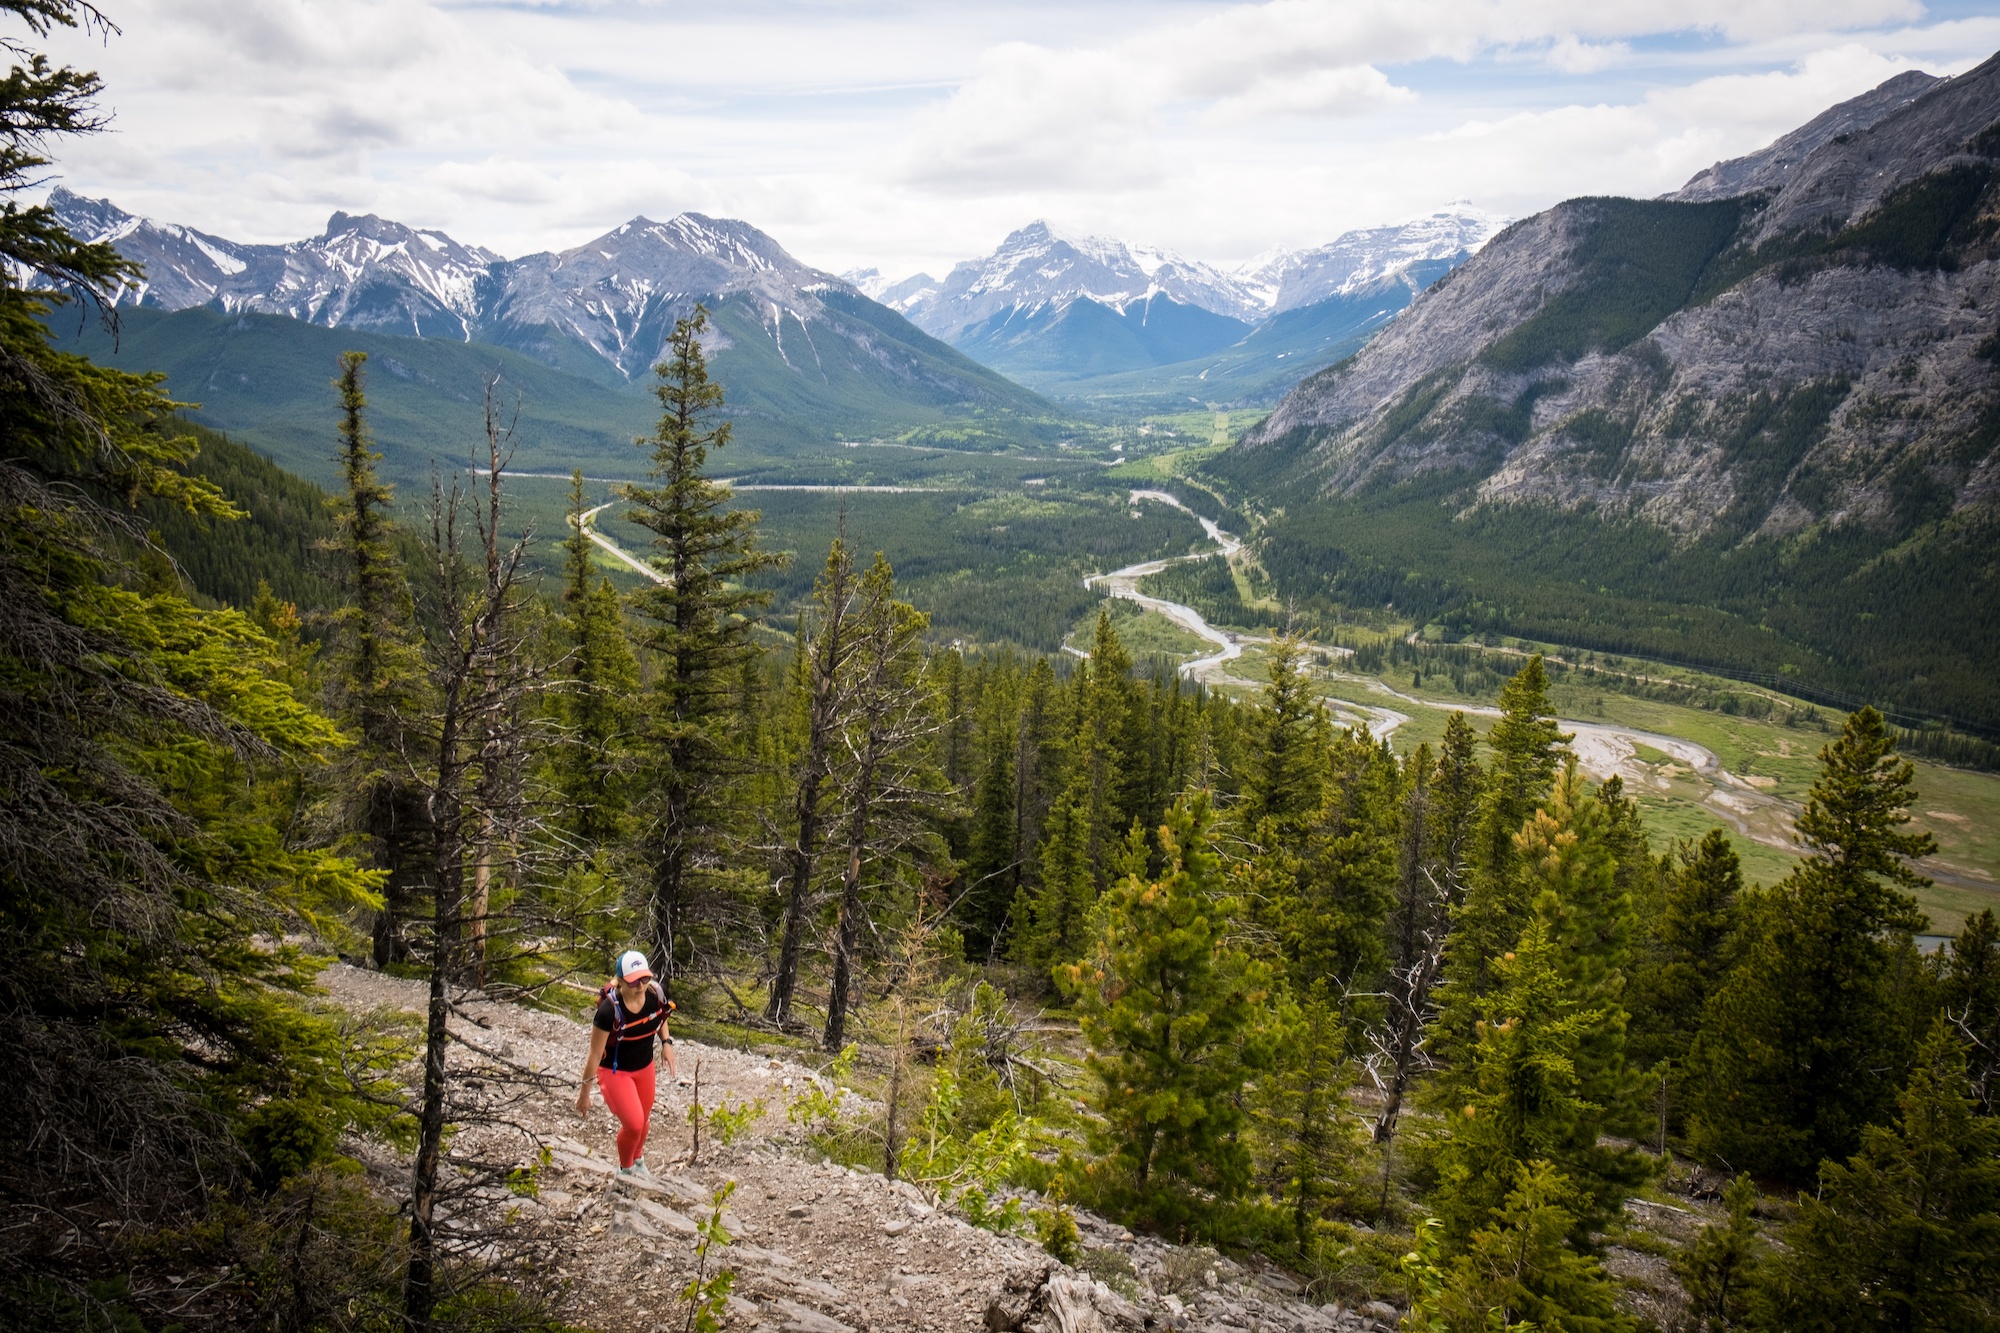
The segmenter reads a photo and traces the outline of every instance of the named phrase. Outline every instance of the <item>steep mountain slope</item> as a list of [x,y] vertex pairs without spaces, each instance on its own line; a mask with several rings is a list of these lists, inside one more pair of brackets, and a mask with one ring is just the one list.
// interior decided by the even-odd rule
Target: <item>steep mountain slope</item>
[[157,370],[167,374],[166,391],[199,406],[195,419],[255,448],[290,471],[325,485],[337,484],[334,431],[338,408],[332,383],[345,349],[367,351],[371,424],[384,458],[384,475],[405,485],[426,485],[434,463],[448,467],[468,459],[475,442],[483,440],[482,409],[486,380],[497,375],[500,402],[521,407],[519,468],[532,471],[603,470],[608,464],[628,469],[638,457],[630,441],[652,429],[658,405],[634,388],[614,389],[555,370],[525,355],[490,345],[321,327],[281,316],[252,313],[223,314],[205,306],[173,312],[143,307],[124,312],[117,341],[93,323],[59,322],[58,331],[96,361],[134,371]]
[[[1818,672],[1879,696],[2000,724],[1991,618],[1966,597],[2000,590],[1990,518],[2000,489],[2000,402],[1994,312],[2000,305],[2000,58],[1968,74],[1917,91],[1908,75],[1813,123],[1837,128],[1795,166],[1773,151],[1698,176],[1782,185],[1702,202],[1577,199],[1515,225],[1425,295],[1359,355],[1304,382],[1218,469],[1244,487],[1295,497],[1303,491],[1428,531],[1460,514],[1461,532],[1430,543],[1440,552],[1474,523],[1550,534],[1564,523],[1615,524],[1651,554],[1629,574],[1647,599],[1701,603],[1728,596],[1737,624],[1702,631],[1710,657]],[[1484,603],[1484,624],[1529,627],[1477,585],[1502,575],[1470,557],[1435,577],[1462,581],[1430,597],[1431,612]],[[1560,584],[1610,588],[1600,570],[1620,563],[1600,545],[1558,558],[1546,539],[1529,561]],[[1323,527],[1284,559],[1301,587],[1355,567]],[[1687,634],[1658,623],[1605,636],[1656,652],[1693,652]],[[1951,572],[1949,588],[1911,577],[1918,568]],[[1854,633],[1857,608],[1877,621]]]
[[[463,345],[464,355],[439,354],[475,381],[505,348],[561,373],[555,380],[522,370],[511,377],[569,406],[607,388],[631,404],[579,407],[549,419],[563,434],[588,436],[649,410],[643,389],[676,320],[704,301],[715,317],[708,351],[747,441],[777,448],[794,441],[895,437],[948,424],[992,443],[1036,439],[1063,424],[1061,414],[1035,395],[938,341],[843,281],[800,263],[767,235],[745,223],[685,213],[663,223],[640,217],[572,250],[509,259],[379,218],[335,214],[322,236],[281,246],[245,245],[132,216],[107,203],[56,191],[50,202],[79,235],[111,241],[147,268],[146,280],[123,294],[121,303],[144,312],[207,310],[224,314],[284,316],[305,326],[449,340]],[[321,340],[253,318],[246,324],[187,322],[183,340],[148,345],[153,364],[174,374],[174,391],[201,400],[215,425],[255,434],[289,395],[231,404],[226,384],[275,377],[290,385],[322,384],[331,370]],[[457,430],[455,400],[446,395],[385,442],[426,450],[432,436]],[[316,359],[281,372],[272,360],[280,348]],[[257,371],[232,366],[247,357]]]
[[1684,202],[1703,202],[1781,187],[1794,169],[1823,144],[1839,136],[1864,130],[1921,96],[1942,80],[1920,71],[1906,71],[1861,96],[1835,106],[1755,153],[1718,163],[1700,173],[1668,198]]

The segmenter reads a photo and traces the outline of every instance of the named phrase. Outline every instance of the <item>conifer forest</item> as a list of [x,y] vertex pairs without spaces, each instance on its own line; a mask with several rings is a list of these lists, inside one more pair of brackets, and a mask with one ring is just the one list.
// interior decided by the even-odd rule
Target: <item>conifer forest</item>
[[[1211,687],[1129,642],[1104,602],[1074,652],[984,649],[938,634],[898,580],[897,554],[848,539],[788,558],[730,491],[731,405],[709,366],[708,310],[680,316],[651,375],[655,419],[612,506],[646,579],[608,562],[581,471],[555,525],[530,523],[506,477],[527,426],[492,383],[465,455],[422,487],[383,477],[371,409],[379,359],[357,351],[332,364],[320,434],[342,480],[324,505],[304,482],[266,485],[261,519],[230,498],[252,462],[147,373],[110,368],[58,342],[63,322],[110,321],[136,266],[21,198],[75,138],[102,129],[96,77],[43,58],[39,38],[105,19],[79,0],[0,0],[15,30],[0,133],[0,979],[0,1326],[49,1331],[855,1328],[747,1285],[777,1235],[848,1228],[829,1202],[754,1215],[744,1170],[906,1183],[967,1247],[991,1234],[1047,1266],[1034,1310],[977,1293],[969,1319],[993,1329],[1191,1328],[1222,1274],[1254,1274],[1298,1306],[1419,1333],[2000,1329],[2000,917],[1985,909],[1940,939],[1916,903],[1933,840],[1910,822],[1918,785],[1901,730],[1868,706],[1827,723],[1788,872],[1758,883],[1721,827],[1662,835],[1620,778],[1591,779],[1557,717],[1543,655],[1511,660],[1491,718],[1452,712],[1440,738],[1409,744],[1339,720],[1313,685],[1323,652],[1270,609],[1252,688]],[[551,1129],[534,1106],[567,1104],[611,959],[641,949],[674,1008],[681,1077],[655,1110],[653,1162],[732,1163],[640,1269],[652,1315],[577,1300],[576,1252],[654,1244],[581,1203],[585,1128]],[[1237,596],[1221,556],[1147,586],[1221,605]],[[711,1091],[732,1050],[773,1071],[766,1100]],[[501,1040],[496,1012],[564,1035],[553,1064]],[[947,1327],[897,1295],[870,1327]],[[362,983],[400,986],[408,1004],[352,1001]],[[859,1282],[832,1263],[797,1292]],[[1167,1256],[1138,1269],[1105,1236]]]

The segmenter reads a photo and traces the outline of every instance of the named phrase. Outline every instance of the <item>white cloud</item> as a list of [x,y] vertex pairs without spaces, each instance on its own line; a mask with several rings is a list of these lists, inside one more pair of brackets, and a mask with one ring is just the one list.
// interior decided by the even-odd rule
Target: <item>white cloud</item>
[[888,4],[880,0],[767,0],[754,11],[604,0],[110,0],[126,35],[105,45],[64,35],[58,54],[104,74],[117,132],[63,150],[66,183],[136,210],[252,241],[316,233],[333,209],[378,212],[512,254],[578,243],[631,216],[689,209],[746,218],[821,267],[940,272],[1039,214],[1226,264],[1272,246],[1320,243],[1345,228],[1420,212],[1452,196],[1520,215],[1576,193],[1661,193],[1718,158],[1745,152],[1904,68],[1962,69],[2000,45],[2000,17],[1926,22],[1917,0],[994,0],[976,6]]
[[1632,57],[1629,43],[1621,41],[1594,43],[1581,41],[1573,34],[1565,33],[1551,44],[1545,58],[1550,66],[1570,74],[1591,73],[1625,63]]

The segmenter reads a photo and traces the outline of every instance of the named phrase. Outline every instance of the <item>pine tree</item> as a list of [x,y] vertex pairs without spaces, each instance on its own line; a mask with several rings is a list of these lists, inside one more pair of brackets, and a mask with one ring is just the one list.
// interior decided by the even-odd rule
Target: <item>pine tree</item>
[[1749,1326],[1753,1294],[1764,1252],[1752,1215],[1758,1192],[1749,1176],[1740,1174],[1727,1189],[1723,1198],[1729,1214],[1723,1223],[1705,1223],[1683,1252],[1673,1260],[1673,1270],[1688,1298],[1684,1325],[1693,1333],[1726,1333]]
[[1498,703],[1502,714],[1486,738],[1495,753],[1477,815],[1471,859],[1476,873],[1491,882],[1505,883],[1514,857],[1513,836],[1546,796],[1561,762],[1560,748],[1572,738],[1560,732],[1547,700],[1547,679],[1542,659],[1538,653],[1501,690]]
[[1090,1051],[1085,1060],[1096,1087],[1090,1101],[1102,1121],[1101,1146],[1145,1197],[1198,1190],[1226,1200],[1250,1182],[1250,1157],[1239,1135],[1244,1081],[1270,1065],[1272,1051],[1258,1020],[1271,998],[1272,978],[1267,968],[1227,941],[1223,932],[1237,905],[1225,896],[1220,864],[1211,842],[1213,818],[1205,793],[1179,801],[1159,835],[1166,870],[1153,882],[1132,874],[1106,892],[1093,951],[1086,960],[1062,969],[1062,986],[1075,1000]]
[[1917,1055],[1895,1124],[1864,1129],[1859,1152],[1844,1165],[1824,1163],[1816,1195],[1801,1195],[1799,1219],[1785,1232],[1786,1252],[1769,1265],[1758,1302],[1765,1326],[1808,1333],[1860,1330],[1952,1330],[2000,1328],[2000,1121],[1978,1114],[1961,1045],[1946,1022],[1939,1020]]
[[972,825],[966,874],[969,881],[958,916],[964,923],[969,959],[990,960],[998,955],[1008,911],[1022,881],[1022,861],[1027,850],[1020,840],[1016,767],[1020,745],[1018,735],[1021,710],[1017,695],[1018,669],[1010,657],[997,664],[983,692],[976,746],[981,756],[972,801]]
[[1698,1153],[1800,1183],[1811,1180],[1821,1158],[1845,1158],[1859,1145],[1861,1128],[1887,1111],[1906,1055],[1892,982],[1898,956],[1911,951],[1909,934],[1923,923],[1906,888],[1924,883],[1904,862],[1936,848],[1929,836],[1901,832],[1913,794],[1913,767],[1896,757],[1892,738],[1878,713],[1868,708],[1849,717],[1840,739],[1821,750],[1821,772],[1797,826],[1811,854],[1786,879],[1758,901],[1746,952],[1709,1004],[1689,1062],[1690,1138]]
[[1569,1242],[1577,1230],[1576,1197],[1566,1177],[1545,1160],[1522,1164],[1513,1177],[1506,1197],[1487,1222],[1471,1235],[1442,1282],[1416,1302],[1404,1327],[1416,1333],[1480,1333],[1517,1326],[1563,1333],[1635,1333],[1640,1325],[1616,1309],[1616,1286],[1594,1258],[1576,1251]]
[[1328,768],[1321,801],[1298,836],[1276,839],[1280,847],[1297,842],[1297,852],[1281,852],[1272,862],[1285,868],[1267,891],[1277,939],[1295,989],[1322,982],[1339,1001],[1341,1025],[1352,1042],[1373,1012],[1373,991],[1386,960],[1384,939],[1388,914],[1393,901],[1400,771],[1392,753],[1359,727],[1337,736],[1327,751]]
[[1464,713],[1455,711],[1448,718],[1439,751],[1437,772],[1432,785],[1433,815],[1429,822],[1432,830],[1432,845],[1429,855],[1445,873],[1451,904],[1461,901],[1478,810],[1479,795],[1484,788],[1485,775],[1477,760],[1478,739]]
[[[1579,1003],[1562,973],[1562,950],[1550,939],[1545,923],[1532,920],[1515,948],[1496,959],[1497,991],[1484,1002],[1484,1016],[1476,1023],[1473,1045],[1448,1079],[1437,1080],[1425,1093],[1449,1126],[1435,1150],[1440,1184],[1435,1202],[1448,1244],[1456,1252],[1503,1206],[1523,1167],[1540,1159],[1563,1166],[1580,1151],[1594,1152],[1602,1109],[1583,1098],[1577,1059],[1602,1017]],[[1604,1214],[1597,1190],[1591,1190],[1592,1215],[1582,1220],[1585,1228]]]
[[735,819],[728,793],[743,766],[727,733],[742,662],[755,651],[750,614],[768,598],[744,585],[749,576],[782,563],[784,557],[755,548],[756,511],[729,509],[730,491],[705,475],[709,453],[729,443],[730,425],[713,419],[723,402],[722,388],[709,380],[701,338],[707,330],[707,311],[698,305],[691,316],[677,320],[656,375],[663,414],[656,432],[641,445],[651,450],[650,486],[626,486],[622,493],[634,506],[627,517],[653,532],[651,565],[665,578],[633,594],[632,608],[647,625],[641,644],[657,661],[640,727],[652,761],[645,775],[650,797],[652,876],[646,899],[646,928],[664,985],[692,953],[683,929],[693,908],[703,867],[720,857]]
[[1294,1244],[1302,1257],[1309,1255],[1316,1226],[1353,1161],[1358,1146],[1349,1116],[1342,1114],[1353,1067],[1347,1057],[1347,1036],[1342,1026],[1343,998],[1324,981],[1309,984],[1296,1001],[1276,1005],[1271,1026],[1278,1037],[1272,1073],[1258,1082],[1260,1158],[1272,1162],[1271,1194],[1290,1205]]
[[1432,853],[1437,841],[1432,827],[1434,766],[1428,744],[1420,744],[1408,767],[1408,781],[1401,814],[1395,898],[1389,920],[1390,955],[1384,983],[1385,1019],[1376,1037],[1372,1067],[1384,1098],[1372,1132],[1377,1143],[1391,1140],[1405,1098],[1418,1071],[1425,1031],[1433,1016],[1431,997],[1442,961],[1449,906],[1446,869]]
[[638,688],[638,670],[625,630],[619,597],[610,579],[596,570],[582,473],[572,475],[563,577],[561,626],[569,688],[556,696],[566,730],[555,756],[557,788],[573,856],[584,860],[617,843],[626,832],[629,701]]

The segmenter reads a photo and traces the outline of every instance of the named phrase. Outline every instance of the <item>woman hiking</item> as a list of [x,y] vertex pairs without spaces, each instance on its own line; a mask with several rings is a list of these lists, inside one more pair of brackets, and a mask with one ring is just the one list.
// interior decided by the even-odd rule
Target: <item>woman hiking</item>
[[651,1177],[642,1157],[655,1095],[655,1037],[662,1038],[669,1077],[678,1077],[673,1043],[666,1027],[671,1006],[655,983],[645,954],[631,949],[618,958],[616,979],[604,988],[594,1017],[591,1044],[576,1105],[579,1114],[587,1118],[593,1079],[601,1090],[605,1104],[621,1124],[616,1139],[619,1158],[619,1175]]

